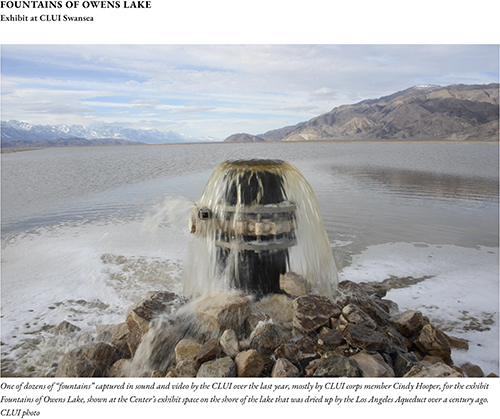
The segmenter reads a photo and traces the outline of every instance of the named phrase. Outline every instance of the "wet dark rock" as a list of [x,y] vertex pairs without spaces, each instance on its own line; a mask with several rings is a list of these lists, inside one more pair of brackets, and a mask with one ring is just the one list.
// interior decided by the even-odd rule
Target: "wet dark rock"
[[399,313],[399,308],[398,304],[391,300],[385,299],[376,299],[376,302],[380,308],[381,308],[385,311],[391,316],[396,314]]
[[268,356],[282,343],[285,338],[285,333],[282,327],[276,324],[272,323],[261,323],[254,331],[251,338],[250,343],[250,348],[256,349],[262,356]]
[[358,324],[362,325],[371,329],[377,329],[377,323],[366,313],[362,310],[355,304],[348,304],[342,309],[342,313],[340,319],[340,324],[345,325],[349,323],[354,324]]
[[396,377],[401,377],[410,371],[413,366],[419,365],[419,361],[413,352],[396,352],[394,359],[394,369]]
[[334,317],[340,310],[328,298],[316,295],[307,295],[296,298],[293,302],[294,315],[293,320],[293,327],[298,331],[307,334],[315,331],[329,323],[331,317]]
[[335,302],[340,306],[344,307],[350,304],[355,304],[372,319],[379,325],[383,326],[387,324],[390,317],[389,313],[377,303],[375,299],[371,298],[361,285],[355,283],[350,281],[342,281],[339,285],[339,289],[340,293]]
[[342,356],[331,356],[321,360],[318,365],[313,374],[313,376],[318,377],[357,377],[362,376],[355,362],[348,357]]
[[372,282],[370,283],[361,283],[359,284],[364,291],[371,297],[376,297],[380,298],[380,299],[385,297],[387,293],[387,286],[381,283],[376,282]]
[[298,345],[292,342],[288,342],[280,345],[274,351],[274,355],[276,359],[283,358],[290,359],[288,360],[293,359],[298,355],[300,351]]
[[394,328],[390,325],[377,329],[382,333],[386,335],[389,341],[390,345],[390,349],[385,352],[391,354],[397,351],[406,351],[409,344],[407,339]]
[[331,351],[343,344],[345,341],[340,331],[334,329],[320,336],[317,341],[318,345],[318,349],[325,351]]
[[382,333],[359,324],[348,324],[343,331],[342,334],[344,338],[351,346],[371,351],[392,352],[392,347],[386,335]]

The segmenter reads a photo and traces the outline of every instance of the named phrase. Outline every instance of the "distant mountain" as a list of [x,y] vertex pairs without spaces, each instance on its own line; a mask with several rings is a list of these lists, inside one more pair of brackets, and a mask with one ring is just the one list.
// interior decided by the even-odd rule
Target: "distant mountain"
[[[384,139],[388,140],[427,139],[485,141],[499,141],[499,83],[484,85],[453,85],[444,87],[432,85],[417,86],[377,99],[365,100],[353,105],[342,105],[329,112],[302,123],[266,132],[254,137],[268,141],[295,141]],[[229,142],[246,141],[247,134],[234,134],[223,141]]]
[[229,142],[258,142],[265,141],[267,140],[261,137],[243,133],[237,133],[239,134],[234,134],[224,140],[224,141]]
[[68,138],[77,138],[91,140],[122,140],[126,142],[154,144],[165,143],[173,143],[196,142],[213,141],[213,138],[206,137],[198,138],[179,133],[172,131],[166,131],[154,129],[137,129],[125,128],[112,125],[93,126],[73,125],[35,125],[24,122],[13,120],[8,121],[1,121],[1,137],[2,143],[6,142],[19,141],[37,142],[43,140],[58,140]]

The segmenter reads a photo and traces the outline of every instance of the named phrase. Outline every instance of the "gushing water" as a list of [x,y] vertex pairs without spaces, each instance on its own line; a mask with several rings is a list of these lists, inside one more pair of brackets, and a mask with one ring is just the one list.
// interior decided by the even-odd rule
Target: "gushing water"
[[317,202],[312,188],[298,169],[290,163],[279,160],[235,160],[222,162],[214,171],[192,215],[191,224],[192,237],[183,275],[184,293],[188,296],[197,296],[236,288],[259,296],[279,291],[279,275],[291,271],[302,275],[306,281],[308,292],[332,297],[337,284],[337,271],[329,241],[325,231]]

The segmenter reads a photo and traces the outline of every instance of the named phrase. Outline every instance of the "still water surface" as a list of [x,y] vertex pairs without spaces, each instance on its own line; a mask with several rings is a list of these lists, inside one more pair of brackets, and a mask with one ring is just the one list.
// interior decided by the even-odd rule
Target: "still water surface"
[[147,210],[168,196],[181,196],[189,200],[198,200],[211,172],[218,163],[229,158],[279,158],[292,162],[301,170],[315,191],[330,240],[353,240],[357,249],[370,245],[392,241],[418,241],[443,244],[498,246],[498,147],[493,145],[417,144],[225,144],[68,148],[49,149],[2,155],[2,237],[31,228],[77,221],[100,221],[143,216]]

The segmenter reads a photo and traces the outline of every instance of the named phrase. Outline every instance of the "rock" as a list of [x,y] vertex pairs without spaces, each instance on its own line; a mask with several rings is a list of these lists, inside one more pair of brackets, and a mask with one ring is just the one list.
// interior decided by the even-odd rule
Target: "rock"
[[451,347],[454,348],[464,350],[469,350],[469,342],[465,339],[452,336],[449,335],[441,331],[441,332],[444,336],[448,342]]
[[467,377],[484,377],[484,373],[482,369],[479,366],[468,363],[466,363],[460,366],[460,367],[464,373]]
[[437,364],[433,364],[429,366],[417,365],[413,366],[409,372],[404,375],[404,377],[464,377],[460,373],[442,362]]
[[334,316],[339,310],[328,298],[316,295],[307,295],[296,298],[293,302],[294,315],[293,316],[293,328],[302,333],[307,334],[319,329],[323,326],[329,324],[330,318]]
[[224,331],[219,340],[219,342],[224,353],[234,359],[240,351],[240,345],[236,334],[233,329],[228,329]]
[[388,316],[393,316],[399,312],[399,308],[398,304],[391,300],[385,299],[377,299],[376,302],[379,307],[380,307],[390,315]]
[[66,336],[71,335],[81,330],[80,328],[66,321],[62,321],[62,322],[57,325],[59,326],[54,327],[51,329],[49,329],[49,332],[54,334],[57,335],[64,335]]
[[371,297],[377,297],[381,299],[382,298],[386,296],[387,292],[387,287],[383,284],[378,282],[374,282],[368,283],[363,282],[359,284],[364,291]]
[[310,361],[305,368],[305,375],[306,377],[310,377],[313,376],[315,371],[322,361],[322,359],[318,358]]
[[295,343],[299,349],[300,352],[305,353],[311,353],[316,352],[317,348],[317,340],[309,336],[302,336],[302,337],[295,342]]
[[265,322],[270,321],[272,320],[270,316],[262,312],[263,311],[252,310],[248,317],[246,318],[245,323],[245,329],[246,335],[250,336],[260,322]]
[[451,354],[451,348],[447,340],[443,334],[437,329],[430,324],[425,324],[422,329],[415,340],[414,339],[414,344],[425,354],[436,356],[446,360],[450,358]]
[[230,356],[226,356],[226,357],[206,362],[201,365],[198,371],[197,377],[220,377],[224,378],[229,377],[236,377],[236,364]]
[[196,377],[197,375],[199,366],[198,363],[193,360],[187,360],[187,359],[181,361],[177,363],[174,372],[175,370],[175,377]]
[[425,366],[426,363],[431,364],[443,363],[444,362],[442,358],[436,356],[426,355],[425,355],[422,362]]
[[281,274],[279,279],[280,289],[290,295],[294,297],[298,297],[307,294],[306,283],[305,279],[301,276],[295,273],[291,272],[284,273],[286,274]]
[[77,348],[67,353],[63,358],[59,364],[56,373],[55,377],[103,377],[108,367],[118,360],[118,354],[116,348],[103,342],[97,343],[91,343]]
[[396,351],[400,351],[404,352],[407,351],[409,343],[407,339],[394,328],[393,326],[389,325],[390,326],[380,327],[378,331],[386,335],[388,339],[390,344],[390,348],[385,351],[388,353],[393,353]]
[[359,308],[370,316],[377,324],[382,326],[386,325],[390,317],[386,310],[382,307],[364,290],[362,286],[351,281],[342,281],[339,285],[339,295],[335,301],[339,306],[344,307],[349,304],[356,304]]
[[348,357],[335,355],[321,360],[321,361],[315,370],[313,374],[314,377],[360,377],[360,372],[355,362]]
[[250,313],[250,307],[251,301],[250,297],[243,293],[239,292],[228,292],[219,294],[216,296],[211,296],[200,299],[193,304],[198,322],[204,326],[208,332],[221,332],[227,329],[231,329],[238,331],[241,329]]
[[293,359],[299,354],[299,348],[295,343],[291,342],[287,342],[287,343],[282,344],[275,349],[274,354],[275,358],[278,359],[280,358]]
[[180,304],[184,302],[182,298],[173,293],[167,292],[149,292],[146,298],[132,308],[127,315],[126,322],[129,330],[128,343],[130,353],[134,355],[142,339],[149,329],[151,320],[161,314],[170,314]]
[[174,348],[176,364],[179,364],[184,361],[194,361],[195,357],[197,353],[202,347],[202,345],[192,340],[188,339],[181,339]]
[[386,363],[381,355],[377,353],[373,354],[370,354],[364,351],[362,351],[349,358],[355,361],[362,377],[395,377],[395,374],[392,368]]
[[282,342],[285,336],[285,333],[281,326],[273,323],[260,323],[257,327],[252,334],[250,338],[250,348],[255,349],[263,356],[267,356],[271,354]]
[[218,357],[221,353],[222,349],[217,339],[211,339],[202,346],[197,352],[193,360],[199,365]]
[[348,323],[360,324],[371,329],[377,329],[377,323],[366,313],[360,309],[357,305],[353,304],[348,304],[342,309],[342,313],[340,317],[340,324],[345,326]]
[[333,350],[345,342],[341,332],[338,330],[331,330],[326,333],[321,335],[318,339],[317,343],[319,348],[324,351],[329,351]]
[[273,366],[271,376],[275,378],[297,377],[300,376],[300,372],[298,368],[294,365],[286,358],[279,358]]
[[384,334],[359,324],[355,324],[349,323],[342,332],[342,335],[346,342],[353,347],[361,348],[368,351],[391,352],[392,350],[388,337]]
[[409,310],[395,315],[390,318],[389,321],[396,329],[400,333],[405,337],[410,338],[420,331],[424,327],[422,312],[413,310]]
[[250,349],[240,353],[236,356],[235,361],[237,373],[237,377],[259,377],[262,373],[264,369],[265,363],[263,359],[259,353],[254,349]]
[[113,327],[111,334],[111,341],[110,339],[111,344],[117,348],[119,352],[121,352],[126,359],[132,357],[128,343],[128,338],[130,332],[126,322],[123,322]]
[[107,377],[119,378],[120,377],[128,377],[129,373],[128,370],[131,366],[131,360],[122,358],[117,361],[113,364],[111,366],[108,370],[106,374]]

